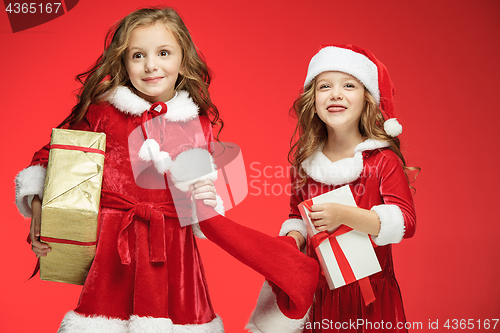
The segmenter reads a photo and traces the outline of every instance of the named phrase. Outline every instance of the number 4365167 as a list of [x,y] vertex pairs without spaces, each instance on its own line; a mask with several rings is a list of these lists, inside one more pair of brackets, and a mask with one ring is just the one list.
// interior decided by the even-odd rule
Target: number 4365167
[[22,14],[26,14],[45,13],[49,14],[54,13],[58,13],[62,3],[9,3],[6,8],[7,13]]
[[448,319],[443,326],[444,328],[456,330],[457,329],[463,330],[472,329],[485,329],[487,330],[492,329],[496,329],[499,319],[486,319],[482,320],[480,319],[476,320],[472,319],[465,320],[467,319]]

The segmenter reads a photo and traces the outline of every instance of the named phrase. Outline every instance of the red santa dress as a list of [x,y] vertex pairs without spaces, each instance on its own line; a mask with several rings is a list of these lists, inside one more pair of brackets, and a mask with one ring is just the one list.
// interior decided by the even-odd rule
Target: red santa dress
[[[353,283],[330,291],[324,276],[320,276],[314,302],[304,327],[304,332],[405,332],[405,317],[400,290],[394,274],[392,255],[392,244],[415,235],[416,218],[412,196],[403,168],[397,155],[387,148],[389,143],[368,139],[355,148],[354,157],[332,162],[319,150],[302,163],[307,179],[306,183],[300,188],[293,191],[290,201],[290,218],[283,223],[280,235],[284,235],[293,230],[299,231],[304,237],[308,238],[305,226],[297,206],[300,202],[348,184],[352,192],[358,207],[375,211],[380,219],[381,227],[379,235],[371,237],[374,243],[378,245],[375,249],[382,271],[369,277],[376,299],[373,303],[365,306],[358,283]],[[315,251],[308,239],[306,251],[308,255],[318,260]]]
[[[203,236],[197,224],[180,227],[179,218],[191,218],[191,210],[188,206],[184,213],[174,213],[164,216],[164,237],[150,237],[151,215],[165,203],[173,204],[173,191],[176,197],[184,195],[188,199],[189,194],[167,186],[162,175],[157,172],[137,172],[133,166],[136,153],[131,151],[129,139],[134,131],[141,128],[141,116],[152,107],[150,103],[137,96],[126,87],[119,87],[107,96],[105,103],[90,106],[83,121],[72,129],[106,133],[107,142],[103,177],[101,206],[96,254],[81,294],[77,308],[65,315],[59,332],[104,332],[108,333],[141,332],[224,332],[222,322],[213,310],[194,233]],[[32,215],[28,203],[34,194],[43,197],[43,189],[49,150],[47,145],[35,154],[29,167],[20,172],[16,179],[16,203],[21,213],[28,218]],[[191,122],[202,129],[193,140],[195,146],[212,142],[211,124],[207,117],[198,116],[198,107],[185,91],[179,91],[174,98],[166,103],[169,112],[162,116],[170,123],[189,127]],[[220,201],[216,209],[221,213],[222,206]]]

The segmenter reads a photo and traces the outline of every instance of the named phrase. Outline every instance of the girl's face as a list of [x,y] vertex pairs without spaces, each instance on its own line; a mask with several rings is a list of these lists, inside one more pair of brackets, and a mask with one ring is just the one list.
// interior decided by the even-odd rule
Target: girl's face
[[137,89],[139,96],[152,103],[160,101],[165,102],[169,100],[173,97],[175,84],[181,70],[182,54],[182,48],[178,43],[176,37],[162,23],[159,23],[147,26],[141,26],[133,30],[131,34],[128,47],[126,51],[125,65],[132,85]]
[[326,124],[329,131],[333,129],[338,132],[343,132],[353,130],[359,130],[358,126],[362,112],[365,106],[364,89],[364,85],[354,77],[346,73],[333,71],[329,71],[321,73],[317,76],[316,81],[315,92],[316,96],[315,101],[315,111],[321,120]]

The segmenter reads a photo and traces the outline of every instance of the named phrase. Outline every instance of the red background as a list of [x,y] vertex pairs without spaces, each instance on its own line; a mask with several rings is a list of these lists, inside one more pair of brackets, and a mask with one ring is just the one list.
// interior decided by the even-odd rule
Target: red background
[[[76,306],[81,287],[32,279],[25,283],[35,264],[34,255],[25,241],[30,222],[21,218],[14,204],[14,178],[29,162],[33,152],[49,140],[50,130],[65,117],[74,103],[75,75],[85,70],[101,53],[105,33],[113,23],[141,5],[168,4],[179,11],[216,76],[210,91],[226,124],[220,139],[236,143],[242,148],[249,182],[254,181],[246,199],[227,214],[234,220],[272,235],[277,233],[288,212],[287,196],[280,193],[288,181],[281,171],[287,166],[286,158],[294,122],[287,113],[304,80],[308,62],[321,43],[353,43],[369,48],[389,69],[396,86],[396,113],[404,128],[402,140],[409,165],[421,166],[422,172],[415,183],[418,224],[416,236],[394,247],[395,269],[401,288],[408,321],[421,322],[426,332],[430,321],[438,320],[441,328],[447,319],[481,320],[500,317],[499,253],[498,180],[494,167],[498,164],[498,102],[500,2],[493,0],[457,1],[289,1],[190,1],[150,2],[122,0],[94,1],[84,0],[62,17],[24,32],[12,34],[5,12],[0,13],[0,36],[2,48],[0,64],[0,83],[3,147],[0,200],[3,214],[0,230],[3,248],[0,252],[0,325],[2,332],[55,332],[64,314]],[[227,332],[242,332],[264,279],[207,241],[199,241],[215,310],[222,316]]]

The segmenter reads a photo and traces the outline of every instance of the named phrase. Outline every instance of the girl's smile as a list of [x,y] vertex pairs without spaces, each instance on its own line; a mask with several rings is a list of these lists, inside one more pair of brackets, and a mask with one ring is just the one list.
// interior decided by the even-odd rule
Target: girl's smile
[[165,77],[160,76],[157,76],[153,77],[147,77],[142,79],[142,81],[143,81],[147,83],[156,83],[162,80]]
[[364,90],[364,86],[354,77],[346,73],[333,71],[327,71],[318,75],[316,81],[316,86],[315,111],[319,117],[327,126],[328,130],[335,130],[339,131],[352,130],[356,130],[358,126],[360,117],[365,105]]
[[327,107],[328,112],[333,113],[337,113],[345,111],[347,108],[344,106],[340,104],[333,104]]

